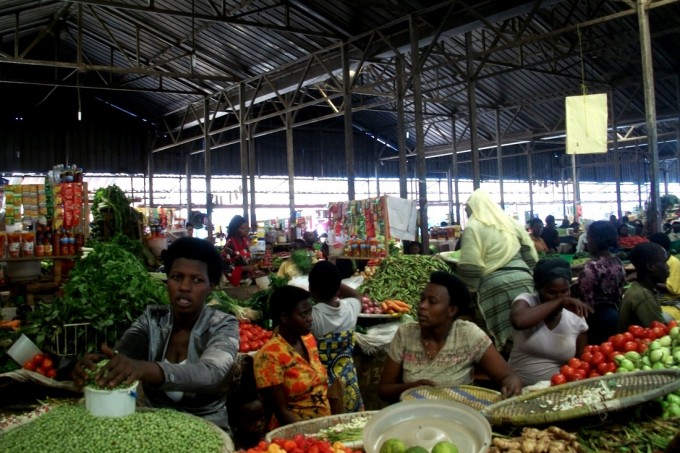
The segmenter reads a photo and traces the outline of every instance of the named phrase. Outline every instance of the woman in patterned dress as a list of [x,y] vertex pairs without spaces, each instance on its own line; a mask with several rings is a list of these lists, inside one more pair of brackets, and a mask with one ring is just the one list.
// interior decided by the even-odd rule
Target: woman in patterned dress
[[312,306],[310,302],[310,293],[300,288],[291,286],[284,286],[274,291],[270,301],[271,319],[278,325],[273,336],[257,353],[254,360],[255,377],[258,389],[262,393],[267,413],[273,416],[268,424],[270,429],[304,420],[331,415],[330,405],[328,399],[328,381],[326,369],[320,359],[315,338],[311,332],[312,318]]
[[452,386],[473,383],[474,365],[479,365],[484,372],[498,384],[504,397],[518,394],[522,387],[521,381],[493,345],[491,340],[475,323],[458,319],[470,305],[470,294],[465,284],[452,274],[439,271],[431,274],[429,283],[425,286],[418,308],[418,323],[408,323],[400,326],[391,345],[383,368],[378,391],[380,397],[389,402],[397,401],[402,393],[411,388],[423,385],[438,386]]

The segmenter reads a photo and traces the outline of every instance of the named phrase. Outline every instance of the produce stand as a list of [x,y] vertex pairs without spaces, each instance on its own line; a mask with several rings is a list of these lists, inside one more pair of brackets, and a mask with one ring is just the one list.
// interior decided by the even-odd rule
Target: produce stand
[[416,202],[395,197],[383,196],[363,200],[355,200],[331,203],[328,208],[329,218],[329,260],[334,261],[338,259],[353,259],[368,260],[388,256],[390,240],[416,240]]

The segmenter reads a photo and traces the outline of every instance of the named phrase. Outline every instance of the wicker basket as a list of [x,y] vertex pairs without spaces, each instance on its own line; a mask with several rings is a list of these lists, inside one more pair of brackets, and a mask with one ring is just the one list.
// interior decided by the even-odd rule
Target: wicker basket
[[420,399],[434,399],[454,401],[465,404],[475,409],[480,410],[500,400],[501,396],[499,392],[486,388],[469,385],[459,385],[461,386],[443,387],[421,386],[412,388],[404,392],[400,396],[400,401],[406,401]]
[[[615,374],[577,381],[514,397],[491,405],[482,410],[482,414],[493,424],[534,425],[551,423],[609,412],[635,405],[663,396],[680,388],[680,370],[674,369]],[[579,399],[587,394],[600,396],[587,402]]]
[[[379,411],[365,411],[363,412],[357,412],[334,415],[312,419],[280,427],[273,430],[266,434],[265,440],[269,442],[276,438],[291,438],[296,434],[311,435],[316,433],[323,429],[328,428],[340,423],[347,423],[358,417],[371,417]],[[347,447],[358,449],[364,447],[361,437],[354,442],[342,442]]]

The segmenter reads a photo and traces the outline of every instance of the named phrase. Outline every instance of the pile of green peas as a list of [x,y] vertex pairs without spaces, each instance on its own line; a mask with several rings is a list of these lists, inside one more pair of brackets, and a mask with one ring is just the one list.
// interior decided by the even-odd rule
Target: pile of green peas
[[218,428],[199,418],[169,409],[136,412],[124,417],[94,417],[82,406],[63,404],[55,407],[48,412],[29,423],[11,430],[0,436],[0,452],[18,453],[23,452],[116,453],[121,452],[193,452],[218,453],[224,450],[224,440]]

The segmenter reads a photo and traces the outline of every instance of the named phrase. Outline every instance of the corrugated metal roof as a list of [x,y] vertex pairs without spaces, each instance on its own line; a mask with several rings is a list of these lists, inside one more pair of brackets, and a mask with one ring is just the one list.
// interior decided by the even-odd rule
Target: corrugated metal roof
[[[180,0],[81,0],[70,2],[43,0],[5,0],[0,4],[0,90],[16,101],[30,95],[18,85],[7,90],[7,84],[29,83],[32,99],[48,96],[54,85],[80,89],[81,96],[90,96],[157,123],[161,135],[165,120],[174,129],[190,103],[200,106],[207,95],[214,101],[221,89],[232,97],[241,81],[251,89],[263,83],[264,73],[273,80],[298,64],[304,69],[306,63],[323,69],[318,79],[306,87],[310,96],[303,101],[341,90],[328,73],[339,71],[340,43],[347,42],[352,64],[364,63],[353,97],[355,126],[396,146],[395,55],[403,51],[407,67],[412,65],[409,43],[409,17],[418,29],[422,64],[421,80],[424,96],[424,142],[429,154],[451,150],[453,116],[458,149],[469,147],[470,136],[467,72],[474,71],[480,146],[493,146],[496,139],[496,113],[504,143],[564,133],[564,96],[580,94],[584,82],[590,92],[608,92],[613,95],[613,112],[620,126],[629,126],[628,136],[645,136],[638,18],[629,3],[617,1],[549,0],[539,1],[515,0],[497,1],[355,0],[337,1],[317,0],[188,1]],[[649,5],[658,117],[662,119],[678,118],[678,51],[680,44],[680,2],[654,0]],[[411,150],[415,145],[415,120],[411,87],[406,92],[405,118]],[[327,103],[318,101],[304,118],[341,108],[341,97]],[[663,121],[658,126],[662,140],[675,132],[676,121]],[[273,94],[263,111],[281,111],[279,101]],[[665,157],[677,153],[677,142],[659,149]],[[534,149],[555,145],[536,139]],[[3,110],[14,109],[18,102],[5,102]],[[289,86],[304,82],[290,79]],[[333,123],[341,126],[342,117]],[[507,153],[518,152],[510,146]]]

